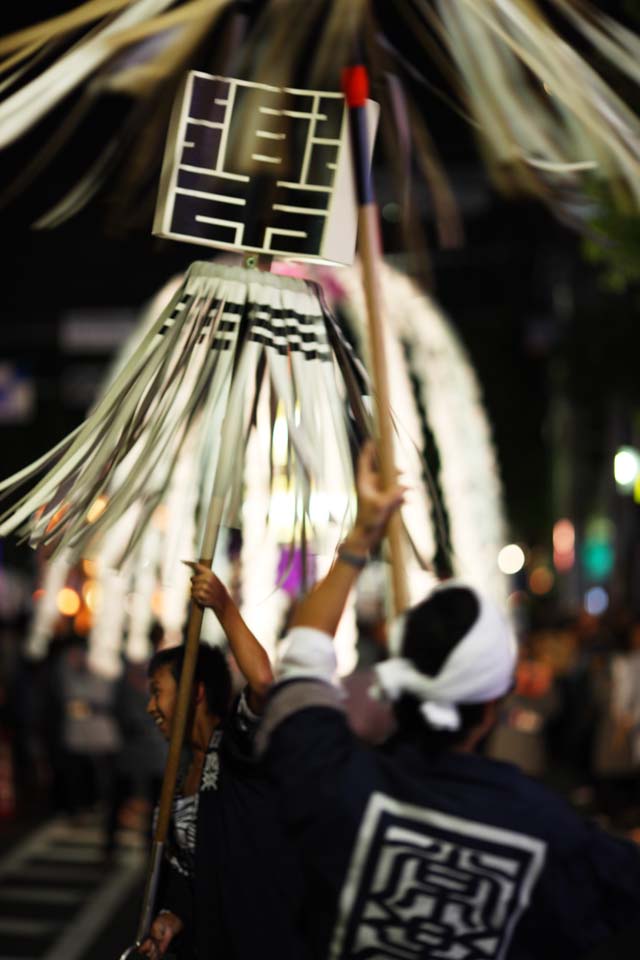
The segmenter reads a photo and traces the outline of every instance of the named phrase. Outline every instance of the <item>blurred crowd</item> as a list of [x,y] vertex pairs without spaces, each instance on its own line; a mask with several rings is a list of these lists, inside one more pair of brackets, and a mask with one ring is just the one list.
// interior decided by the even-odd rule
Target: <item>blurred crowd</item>
[[[4,678],[7,692],[2,731],[12,746],[8,774],[13,776],[15,794],[4,814],[38,817],[49,814],[63,814],[81,819],[98,813],[104,825],[105,854],[113,853],[122,830],[146,839],[150,829],[151,813],[159,792],[166,756],[166,745],[147,714],[148,686],[146,662],[123,662],[121,675],[115,680],[101,675],[90,668],[86,639],[67,631],[53,638],[45,660],[36,661],[17,658],[12,678]],[[150,639],[154,647],[162,637],[162,629],[155,628]]]
[[[46,660],[32,662],[18,656],[5,657],[0,699],[0,818],[61,813],[79,817],[98,810],[105,826],[105,852],[112,852],[123,830],[146,838],[164,767],[167,747],[146,711],[148,695],[147,663],[123,663],[120,678],[110,680],[93,672],[88,665],[86,641],[70,632],[52,639]],[[483,748],[489,756],[515,764],[563,795],[579,810],[613,832],[640,841],[640,623],[632,618],[581,616],[528,632],[522,637],[514,690],[502,703],[499,722]],[[385,633],[383,623],[365,616],[360,622],[359,669],[364,670],[385,657]],[[350,687],[354,693],[356,730],[364,685],[355,674]],[[150,645],[155,650],[163,637],[159,627],[153,630]]]
[[585,614],[556,626],[531,632],[521,643],[515,690],[503,705],[501,721],[486,748],[492,756],[518,764],[525,771],[566,795],[572,804],[608,828],[640,839],[640,623],[627,616],[599,618]]

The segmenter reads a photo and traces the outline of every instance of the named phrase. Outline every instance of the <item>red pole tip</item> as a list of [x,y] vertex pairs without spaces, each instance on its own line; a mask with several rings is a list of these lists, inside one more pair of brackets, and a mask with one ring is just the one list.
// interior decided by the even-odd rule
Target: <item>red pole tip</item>
[[363,65],[356,65],[350,67],[344,68],[342,72],[342,87],[348,106],[351,108],[364,106],[369,96],[369,82],[367,68]]

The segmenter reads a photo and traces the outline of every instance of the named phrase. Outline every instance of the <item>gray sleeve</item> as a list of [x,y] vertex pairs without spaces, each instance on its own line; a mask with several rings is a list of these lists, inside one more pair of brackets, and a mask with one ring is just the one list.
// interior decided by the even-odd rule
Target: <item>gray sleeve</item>
[[271,737],[276,728],[293,714],[310,707],[321,707],[345,713],[343,689],[325,681],[305,678],[298,678],[279,683],[275,686],[267,704],[262,723],[256,736],[255,745],[258,755],[264,754],[268,748]]

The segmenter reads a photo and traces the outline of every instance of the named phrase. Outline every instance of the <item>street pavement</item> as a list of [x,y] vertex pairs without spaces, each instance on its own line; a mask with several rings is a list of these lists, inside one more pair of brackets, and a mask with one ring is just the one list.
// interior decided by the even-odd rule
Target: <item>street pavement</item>
[[103,834],[96,819],[54,818],[39,824],[6,849],[3,843],[0,858],[0,960],[117,960],[124,949],[134,941],[143,887],[146,855],[135,835],[124,836],[115,854],[107,860],[103,851]]

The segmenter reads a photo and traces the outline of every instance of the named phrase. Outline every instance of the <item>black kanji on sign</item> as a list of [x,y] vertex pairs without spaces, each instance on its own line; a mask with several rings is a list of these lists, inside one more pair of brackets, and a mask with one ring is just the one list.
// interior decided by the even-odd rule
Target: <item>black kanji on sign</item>
[[156,221],[156,233],[206,244],[276,254],[331,258],[326,242],[341,153],[345,106],[341,93],[282,89],[194,72],[190,73],[179,119],[172,129],[170,173],[163,171],[164,190]]

